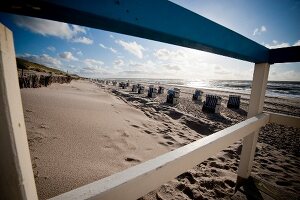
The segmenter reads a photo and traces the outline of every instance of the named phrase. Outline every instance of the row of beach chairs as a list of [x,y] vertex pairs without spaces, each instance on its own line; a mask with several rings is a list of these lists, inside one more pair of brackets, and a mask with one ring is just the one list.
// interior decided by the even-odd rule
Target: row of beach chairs
[[[202,111],[206,112],[215,113],[220,113],[220,110],[222,98],[221,97],[217,95],[207,94],[203,103]],[[180,91],[181,90],[177,88],[173,88],[175,89],[168,90],[167,98],[166,102],[174,105],[179,103]],[[228,108],[239,109],[240,107],[240,102],[241,96],[239,95],[229,95],[229,100],[228,98],[227,106]],[[155,98],[158,94],[163,94],[165,89],[164,87],[160,86],[157,88],[154,87],[154,85],[150,85],[148,90],[148,94],[147,96],[151,98]],[[132,85],[132,92],[140,94],[143,94],[145,90],[144,86],[140,84],[136,84]],[[194,94],[193,95],[192,99],[195,100],[201,101],[203,95],[203,91],[196,89]],[[126,82],[120,82],[119,85],[122,89],[125,89],[130,86],[129,82],[125,83]],[[117,83],[116,81],[112,81],[113,85],[116,85]]]

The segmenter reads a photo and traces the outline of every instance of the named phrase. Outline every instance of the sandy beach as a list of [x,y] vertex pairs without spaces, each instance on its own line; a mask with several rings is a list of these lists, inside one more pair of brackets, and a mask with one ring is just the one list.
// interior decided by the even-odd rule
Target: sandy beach
[[[223,101],[220,114],[209,114],[201,112],[202,104],[191,100],[191,95],[195,90],[188,88],[182,88],[180,103],[174,107],[165,103],[166,94],[160,95],[154,99],[147,98],[146,94],[140,95],[131,93],[129,89],[122,90],[112,86],[102,85],[97,85],[87,81],[73,81],[69,84],[53,84],[47,88],[25,89],[21,90],[27,132],[33,167],[39,198],[46,199],[118,172],[216,132],[246,119],[249,95],[242,95],[241,109],[235,110],[226,108],[228,93],[217,91],[205,90],[205,93],[217,93],[223,97]],[[198,165],[140,199],[146,199],[228,199],[234,194],[234,190],[241,146],[241,142],[239,141],[217,155]],[[300,197],[300,175],[299,171],[300,165],[300,130],[273,124],[269,124],[261,130],[252,175],[260,178],[284,190],[289,197]],[[300,116],[300,99],[266,98],[265,110],[268,111]]]

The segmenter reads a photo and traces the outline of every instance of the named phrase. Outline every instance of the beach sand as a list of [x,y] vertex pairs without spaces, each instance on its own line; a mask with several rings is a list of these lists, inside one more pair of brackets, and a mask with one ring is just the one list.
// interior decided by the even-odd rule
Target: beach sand
[[[100,86],[86,81],[72,81],[71,84],[54,84],[47,88],[29,89],[22,89],[21,91],[28,137],[38,194],[41,199],[49,198],[123,170],[211,134],[246,119],[249,95],[242,95],[242,104],[240,110],[233,110],[226,108],[226,97],[228,93],[204,90],[208,93],[217,93],[224,98],[220,115],[203,113],[200,108],[202,104],[191,100],[192,89],[182,88],[180,103],[174,107],[165,103],[166,94],[160,95],[154,99],[146,98],[146,93],[142,95],[132,94],[129,89],[115,91],[115,87],[104,85]],[[234,194],[234,190],[241,146],[240,140],[217,155],[198,165],[140,199],[205,199],[228,198]],[[300,196],[300,170],[300,142],[299,129],[272,124],[269,124],[260,131],[259,143],[258,143],[252,175],[262,179],[284,190],[292,196]],[[266,98],[265,110],[299,116],[300,114],[299,99]]]

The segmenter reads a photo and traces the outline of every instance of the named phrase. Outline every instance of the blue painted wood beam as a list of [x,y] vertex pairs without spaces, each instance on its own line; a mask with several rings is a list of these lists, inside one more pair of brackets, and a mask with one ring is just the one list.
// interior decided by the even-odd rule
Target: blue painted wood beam
[[171,2],[162,0],[75,0],[77,1],[65,0],[54,1],[48,0],[27,0],[23,1],[9,0],[11,1],[1,2],[0,11],[49,19],[70,23],[111,31],[139,37],[177,45],[209,52],[238,59],[256,63],[269,62],[269,49],[231,30]]
[[277,63],[296,62],[300,62],[300,46],[294,46],[292,47],[280,48],[274,49],[270,49],[269,52],[269,62],[270,64]]

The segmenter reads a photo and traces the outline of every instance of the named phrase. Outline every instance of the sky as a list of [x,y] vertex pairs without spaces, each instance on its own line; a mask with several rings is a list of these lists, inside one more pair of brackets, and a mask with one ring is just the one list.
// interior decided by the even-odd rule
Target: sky
[[[252,63],[196,50],[149,40],[101,30],[42,19],[0,13],[0,22],[13,31],[16,55],[21,58],[82,76],[96,78],[156,78],[198,80],[252,80],[254,63]],[[269,48],[276,48],[292,46],[300,46],[300,0],[195,0],[173,0],[173,2],[222,25],[256,42]],[[271,64],[269,80],[288,81],[300,81],[300,63]]]

